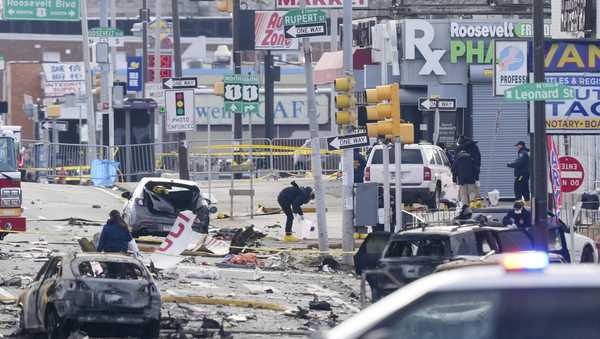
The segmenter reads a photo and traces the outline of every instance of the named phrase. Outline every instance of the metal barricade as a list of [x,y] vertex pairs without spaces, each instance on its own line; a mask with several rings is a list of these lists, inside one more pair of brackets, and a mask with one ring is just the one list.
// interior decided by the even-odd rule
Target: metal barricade
[[234,173],[238,173],[247,178],[250,175],[263,176],[272,174],[273,162],[273,152],[270,140],[262,138],[255,138],[257,139],[238,141],[229,139],[223,140],[211,140],[210,143],[206,140],[195,140],[188,142],[188,154],[190,174],[197,180],[218,179],[226,179],[231,177]]
[[[312,168],[311,156],[312,150],[310,139],[273,139],[272,143],[273,147],[274,167],[274,171],[281,173],[301,173],[310,172]],[[320,138],[321,161],[323,174],[333,174],[340,171],[341,151],[328,151],[327,138]]]
[[98,145],[55,143],[45,143],[33,140],[22,140],[19,152],[19,166],[23,173],[26,180],[37,181],[43,178],[47,178],[50,182],[61,183],[66,183],[73,182],[84,183],[90,180],[91,165],[91,161],[95,159],[105,160],[109,158],[108,146]]
[[177,154],[178,146],[178,142],[166,142],[162,143],[153,143],[122,145],[115,145],[113,152],[113,157],[115,161],[119,162],[120,181],[137,181],[143,177],[148,176],[158,176],[164,173],[178,173],[178,159]]

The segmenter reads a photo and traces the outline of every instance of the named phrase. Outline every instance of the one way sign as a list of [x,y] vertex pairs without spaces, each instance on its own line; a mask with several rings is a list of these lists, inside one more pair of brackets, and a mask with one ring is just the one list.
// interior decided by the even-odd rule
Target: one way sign
[[185,77],[183,78],[166,78],[162,79],[162,89],[192,89],[198,87],[197,78],[193,77]]
[[360,134],[342,135],[343,136],[329,137],[328,140],[328,149],[332,151],[334,150],[347,149],[362,147],[370,145],[369,138],[367,133],[358,133]]
[[456,99],[452,98],[443,98],[445,99],[433,97],[431,98],[419,98],[418,101],[419,102],[418,109],[420,111],[433,111],[437,110],[442,111],[456,111],[457,107]]

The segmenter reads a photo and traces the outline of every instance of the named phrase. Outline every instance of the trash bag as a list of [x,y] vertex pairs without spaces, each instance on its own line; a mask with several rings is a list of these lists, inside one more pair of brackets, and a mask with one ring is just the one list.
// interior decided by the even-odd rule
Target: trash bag
[[317,231],[317,226],[316,222],[306,218],[304,218],[304,219],[300,221],[300,227],[299,232],[301,239],[307,239],[316,237]]
[[493,190],[489,192],[488,193],[488,198],[490,202],[490,205],[494,207],[498,205],[500,201],[500,194],[498,190],[496,189]]

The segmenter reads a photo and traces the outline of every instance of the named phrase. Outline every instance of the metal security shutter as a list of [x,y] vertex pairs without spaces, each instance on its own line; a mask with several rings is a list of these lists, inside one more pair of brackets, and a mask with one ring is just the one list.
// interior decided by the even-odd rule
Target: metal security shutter
[[[472,85],[473,131],[473,139],[478,142],[482,157],[482,167],[480,176],[481,192],[485,196],[490,190],[497,189],[500,193],[501,198],[514,198],[513,183],[514,179],[513,169],[507,167],[506,163],[511,162],[516,158],[515,145],[518,141],[525,141],[529,148],[528,121],[528,113],[527,104],[506,102],[502,97],[493,96],[492,83],[477,83]],[[500,113],[500,119],[496,118]]]

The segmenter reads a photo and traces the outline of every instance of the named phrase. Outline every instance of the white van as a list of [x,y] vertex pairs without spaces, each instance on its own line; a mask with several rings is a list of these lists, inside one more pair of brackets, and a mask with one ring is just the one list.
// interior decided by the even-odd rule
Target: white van
[[[430,208],[438,208],[441,201],[457,202],[458,187],[452,180],[451,166],[445,153],[440,147],[428,144],[410,144],[403,145],[402,156],[402,199],[404,203],[424,203]],[[364,176],[364,182],[384,183],[383,154],[384,145],[377,145],[372,148],[368,158]],[[395,180],[394,151],[393,146],[388,146],[390,157],[390,184],[394,186]]]

